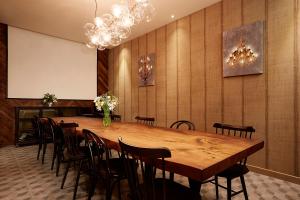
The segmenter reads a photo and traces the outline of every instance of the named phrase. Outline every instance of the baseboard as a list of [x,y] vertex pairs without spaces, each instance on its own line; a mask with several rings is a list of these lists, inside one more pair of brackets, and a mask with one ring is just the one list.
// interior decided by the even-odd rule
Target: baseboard
[[282,173],[278,172],[263,168],[251,165],[247,165],[250,170],[254,172],[269,176],[277,178],[283,180],[288,181],[293,183],[298,184],[300,185],[300,177],[298,177]]

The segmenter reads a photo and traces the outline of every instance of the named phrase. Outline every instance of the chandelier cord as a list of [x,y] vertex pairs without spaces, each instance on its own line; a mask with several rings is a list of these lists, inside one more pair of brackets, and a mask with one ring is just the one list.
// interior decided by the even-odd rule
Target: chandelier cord
[[94,0],[95,4],[95,14],[94,12],[95,17],[97,17],[97,13],[98,5],[97,0]]

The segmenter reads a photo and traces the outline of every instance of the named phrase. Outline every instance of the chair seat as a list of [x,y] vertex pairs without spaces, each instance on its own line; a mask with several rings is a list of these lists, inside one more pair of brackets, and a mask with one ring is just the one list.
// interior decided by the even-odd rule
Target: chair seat
[[232,178],[240,177],[240,176],[245,174],[249,172],[249,169],[244,165],[236,164],[231,167],[218,174],[217,175],[217,176],[222,177],[229,178],[234,179]]
[[[155,186],[155,190],[156,200],[161,200],[165,199],[163,197],[164,180],[165,181],[166,187],[166,200],[180,200],[184,199],[195,200],[201,199],[201,197],[199,193],[194,192],[189,188],[185,186],[170,180],[161,178],[156,178],[154,181]],[[141,184],[141,188],[142,190],[145,189],[145,185],[143,184]]]
[[[110,173],[113,175],[117,175],[115,176],[121,177],[125,176],[125,169],[123,164],[123,160],[120,158],[110,158],[109,161],[109,165]],[[106,169],[106,162],[105,160],[101,161],[103,162],[104,169]],[[135,163],[135,161],[133,160],[131,160],[131,164],[134,165]]]

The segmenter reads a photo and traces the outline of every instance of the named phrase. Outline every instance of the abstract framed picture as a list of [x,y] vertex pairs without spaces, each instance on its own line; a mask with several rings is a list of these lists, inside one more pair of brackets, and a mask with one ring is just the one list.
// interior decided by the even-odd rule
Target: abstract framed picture
[[227,77],[247,75],[254,74],[262,74],[264,66],[264,21],[259,21],[254,23],[238,27],[225,32],[223,32],[223,77]]
[[143,56],[140,57],[138,63],[138,69],[139,85],[140,87],[147,86],[151,86],[155,84],[155,63],[156,57],[154,53],[153,53]]

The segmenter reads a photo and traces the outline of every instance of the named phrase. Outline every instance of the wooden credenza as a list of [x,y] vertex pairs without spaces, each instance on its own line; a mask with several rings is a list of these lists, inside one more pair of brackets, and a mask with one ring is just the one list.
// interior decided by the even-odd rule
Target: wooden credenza
[[95,111],[93,107],[48,107],[36,106],[32,106],[30,107],[15,107],[15,142],[16,146],[20,146],[31,145],[37,144],[38,139],[36,134],[34,132],[32,125],[32,120],[34,116],[41,117],[65,117],[78,116],[86,114],[91,114]]

